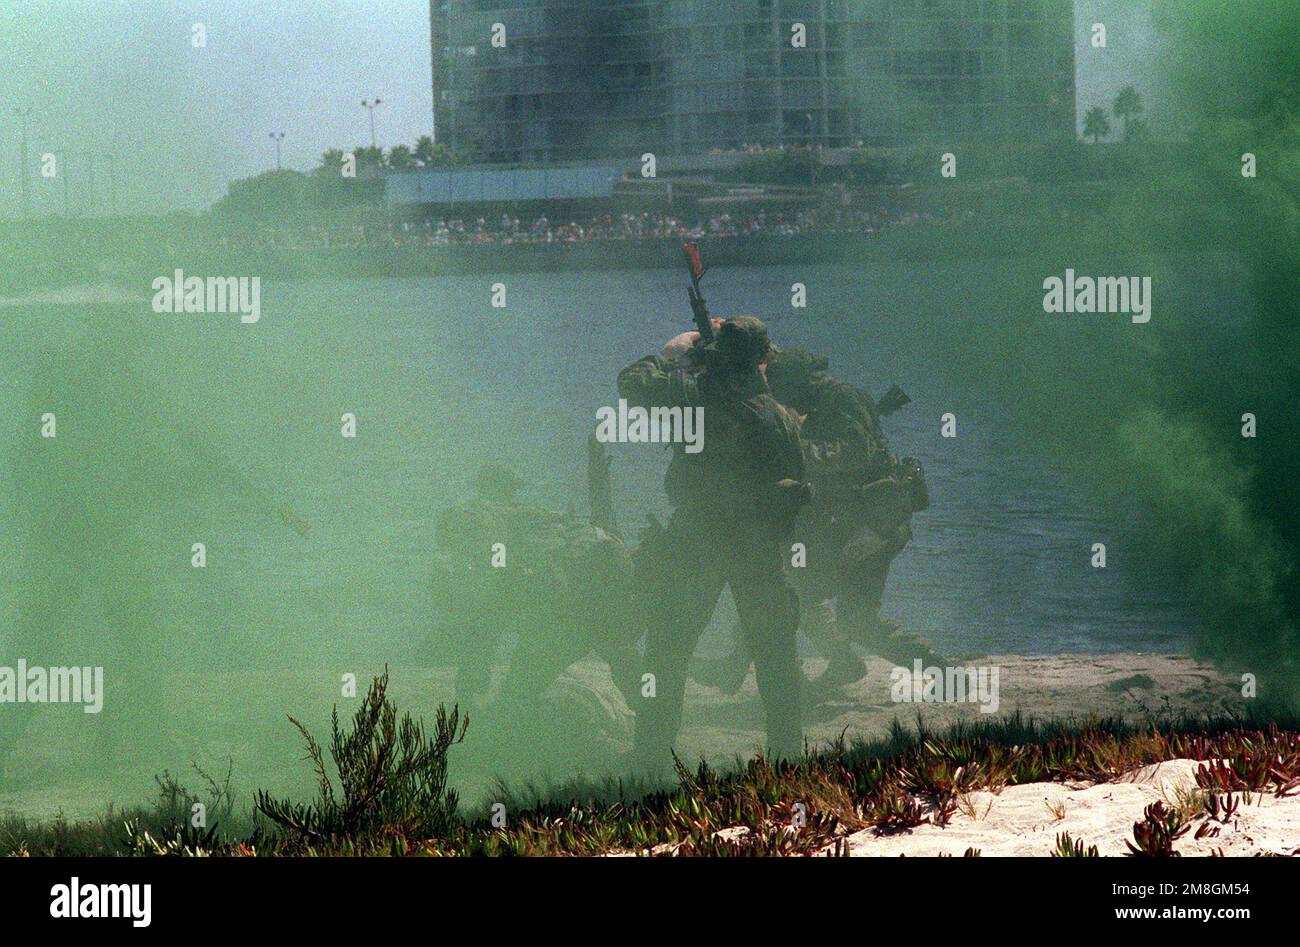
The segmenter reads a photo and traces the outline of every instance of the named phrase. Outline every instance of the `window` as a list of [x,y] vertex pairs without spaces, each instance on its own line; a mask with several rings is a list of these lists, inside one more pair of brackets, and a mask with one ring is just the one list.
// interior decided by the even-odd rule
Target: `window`
[[1007,0],[1007,19],[1014,20],[1043,20],[1043,10],[1039,0]]
[[889,45],[889,24],[885,22],[867,22],[851,24],[849,34],[852,47],[858,49],[862,49]]
[[774,75],[776,70],[775,57],[772,52],[760,53],[749,52],[745,56],[744,76],[748,78],[763,77]]
[[745,24],[744,29],[744,45],[746,50],[759,50],[772,48],[774,44],[771,27],[765,24]]
[[812,50],[795,50],[782,54],[781,71],[783,76],[796,76],[813,77],[819,74],[817,58],[818,54]]

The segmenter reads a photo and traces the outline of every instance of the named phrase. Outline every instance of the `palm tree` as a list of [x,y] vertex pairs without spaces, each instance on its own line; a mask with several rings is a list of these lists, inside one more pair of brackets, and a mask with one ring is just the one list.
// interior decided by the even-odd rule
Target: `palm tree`
[[441,142],[435,143],[430,136],[422,136],[417,139],[414,152],[415,158],[425,167],[448,166],[465,163],[463,156],[454,152],[447,146]]
[[1100,106],[1094,106],[1085,114],[1083,132],[1085,138],[1092,137],[1092,143],[1096,144],[1098,138],[1108,136],[1111,129],[1105,112]]
[[434,143],[431,136],[425,135],[419,137],[416,141],[414,151],[414,156],[419,163],[424,166],[429,166],[434,162],[435,148]]
[[1112,109],[1115,116],[1123,121],[1124,127],[1124,138],[1127,142],[1130,138],[1130,119],[1140,114],[1144,110],[1140,95],[1133,86],[1129,85],[1120,90],[1114,102]]
[[358,170],[369,169],[378,169],[382,167],[384,159],[382,149],[370,146],[359,146],[353,149],[356,160]]

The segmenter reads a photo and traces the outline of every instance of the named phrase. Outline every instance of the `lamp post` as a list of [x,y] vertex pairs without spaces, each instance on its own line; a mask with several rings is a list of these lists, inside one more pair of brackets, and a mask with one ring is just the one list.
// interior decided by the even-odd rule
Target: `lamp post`
[[285,133],[281,131],[269,133],[269,137],[275,142],[276,158],[276,168],[277,172],[281,170],[281,144],[285,137]]
[[375,108],[383,103],[380,98],[376,97],[371,100],[363,100],[361,105],[368,110],[372,143],[372,149],[377,148],[374,113]]

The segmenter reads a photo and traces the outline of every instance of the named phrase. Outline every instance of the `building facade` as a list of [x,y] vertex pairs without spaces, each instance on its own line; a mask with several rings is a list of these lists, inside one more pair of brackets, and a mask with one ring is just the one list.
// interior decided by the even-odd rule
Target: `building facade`
[[518,163],[582,160],[642,154],[687,154],[757,145],[889,146],[1073,136],[1075,127],[1073,0],[430,0],[436,139],[480,161]]

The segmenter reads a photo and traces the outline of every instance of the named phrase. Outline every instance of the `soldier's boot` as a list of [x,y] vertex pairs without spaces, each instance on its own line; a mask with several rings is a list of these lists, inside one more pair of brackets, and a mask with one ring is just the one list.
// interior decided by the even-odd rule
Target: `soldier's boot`
[[658,649],[655,641],[649,641],[645,658],[646,673],[652,675],[650,685],[642,688],[635,706],[634,740],[630,762],[637,773],[651,776],[671,772],[673,747],[681,727],[689,653],[672,648]]
[[760,696],[765,712],[768,754],[771,759],[798,760],[803,752],[802,718],[801,707],[803,700],[801,692],[805,682],[798,665],[792,630],[786,643],[777,635],[774,640],[761,644],[757,642],[755,664]]
[[854,651],[846,636],[840,631],[838,619],[828,599],[803,610],[801,627],[828,661],[827,668],[813,683],[812,695],[818,696],[827,691],[832,691],[861,679],[865,673],[865,663]]
[[866,672],[865,662],[854,651],[850,643],[846,640],[832,642],[827,649],[828,665],[826,669],[815,681],[823,688],[840,688],[861,680]]
[[914,662],[919,659],[924,666],[942,666],[947,663],[945,658],[934,651],[923,636],[904,630],[897,622],[877,616],[866,626],[863,636],[854,639],[870,652],[898,666],[912,667]]
[[800,617],[799,599],[780,571],[772,574],[759,570],[746,570],[733,577],[730,584],[750,652],[753,656],[760,699],[765,710],[767,742],[770,757],[774,759],[799,760],[803,750],[801,705],[805,680],[797,654],[796,638]]
[[849,640],[859,645],[870,653],[881,657],[897,666],[912,667],[915,660],[920,659],[924,665],[944,665],[946,661],[944,657],[936,653],[922,636],[904,630],[897,622],[882,618],[879,613],[883,585],[874,585],[841,592],[835,599],[840,632]]

